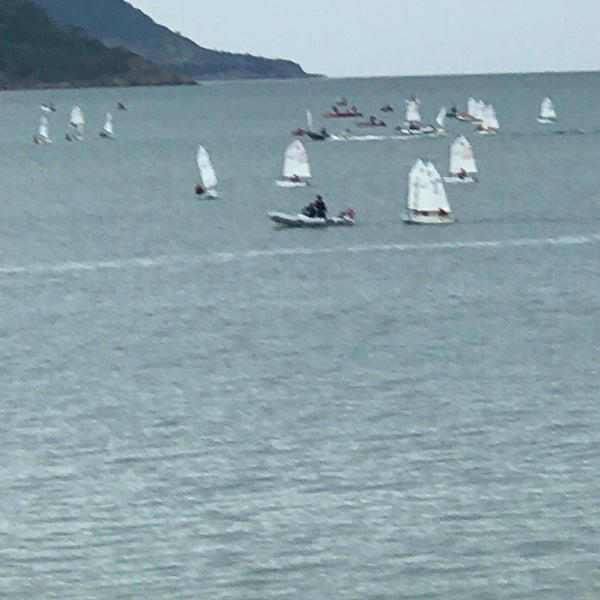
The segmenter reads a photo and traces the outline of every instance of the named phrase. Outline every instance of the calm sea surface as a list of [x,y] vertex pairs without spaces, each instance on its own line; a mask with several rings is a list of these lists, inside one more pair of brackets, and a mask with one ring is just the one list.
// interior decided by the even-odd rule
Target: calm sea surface
[[[219,83],[186,88],[4,92],[0,94],[0,361],[0,596],[12,599],[206,599],[217,600],[315,599],[578,600],[600,589],[600,191],[600,74]],[[384,117],[391,126],[401,122],[405,97],[419,95],[424,120],[432,122],[441,104],[464,106],[469,95],[494,103],[502,129],[495,137],[477,137],[469,124],[447,121],[447,136],[433,139],[306,143],[315,179],[313,189],[287,190],[274,187],[291,129],[304,125],[306,107],[333,132],[353,124],[318,118],[341,95],[370,115],[389,101],[397,111]],[[458,224],[450,227],[408,227],[401,222],[408,169],[419,156],[447,170],[449,145],[459,132],[469,136],[480,170],[480,185],[446,187]],[[297,211],[317,193],[323,195],[333,213],[352,205],[358,215],[356,228],[277,231],[266,216],[268,210]],[[208,149],[220,180],[218,202],[197,201],[195,151],[199,142]],[[80,104],[87,118],[85,143],[64,140],[71,105]],[[51,146],[32,145],[43,103],[52,101],[59,110],[49,115]],[[546,127],[535,122],[541,99],[553,98],[560,122]],[[114,112],[115,141],[97,137],[107,111]],[[129,110],[115,111],[117,99]]]

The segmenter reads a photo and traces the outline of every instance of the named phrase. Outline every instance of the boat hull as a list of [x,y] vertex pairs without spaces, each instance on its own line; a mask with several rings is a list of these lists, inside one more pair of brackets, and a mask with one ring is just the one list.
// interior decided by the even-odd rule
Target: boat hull
[[200,200],[211,200],[220,198],[217,191],[213,189],[209,190],[205,190],[202,194],[197,194],[197,199]]
[[471,175],[466,176],[468,177],[461,178],[456,175],[443,176],[443,178],[445,183],[460,184],[477,183],[478,179]]
[[435,214],[423,215],[419,213],[406,213],[402,215],[402,221],[408,224],[427,225],[451,224],[457,222],[456,218],[450,215],[443,215]]
[[306,187],[310,184],[308,182],[304,181],[295,182],[287,180],[276,180],[275,183],[276,186],[284,188],[293,188]]
[[305,133],[311,140],[316,141],[323,141],[330,137],[329,134],[324,134],[311,131],[306,131]]
[[544,124],[551,124],[556,123],[556,119],[546,118],[542,117],[538,117],[537,120],[539,123]]
[[311,228],[322,228],[332,226],[350,226],[354,225],[354,220],[348,217],[331,217],[325,218],[309,217],[300,213],[294,214],[283,213],[275,211],[268,212],[269,218],[280,227]]
[[329,111],[322,114],[323,118],[346,118],[363,116],[363,112],[341,111],[336,112],[334,111]]

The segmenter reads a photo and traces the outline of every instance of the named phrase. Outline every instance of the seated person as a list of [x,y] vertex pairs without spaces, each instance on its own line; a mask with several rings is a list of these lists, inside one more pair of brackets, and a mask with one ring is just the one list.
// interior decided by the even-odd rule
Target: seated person
[[317,212],[314,201],[305,206],[302,210],[302,214],[308,217],[313,218],[317,215]]
[[320,218],[327,218],[327,208],[325,203],[323,200],[321,195],[317,194],[314,203],[314,207],[316,211],[316,216]]
[[201,195],[205,193],[205,190],[203,186],[199,184],[198,183],[195,187],[195,192],[197,195]]
[[298,182],[298,183],[302,181],[300,177],[296,174],[294,174],[288,179],[292,182]]
[[461,168],[457,175],[459,179],[463,180],[467,178],[468,174],[464,168]]
[[347,209],[339,213],[338,217],[341,218],[354,219],[355,215],[355,211],[351,208],[347,208]]

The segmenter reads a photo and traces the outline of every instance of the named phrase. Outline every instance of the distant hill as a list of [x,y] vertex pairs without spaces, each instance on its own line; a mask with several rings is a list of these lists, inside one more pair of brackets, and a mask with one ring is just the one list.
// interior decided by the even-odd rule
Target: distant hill
[[109,48],[97,40],[91,39],[85,32],[62,26],[50,19],[44,10],[29,0],[0,0],[0,89],[21,88],[152,85],[194,83],[192,79],[157,66],[138,55],[124,49]]
[[80,27],[109,46],[122,46],[161,66],[198,79],[302,78],[308,76],[298,64],[288,60],[263,58],[249,55],[209,50],[159,24],[124,0],[34,0],[59,22]]

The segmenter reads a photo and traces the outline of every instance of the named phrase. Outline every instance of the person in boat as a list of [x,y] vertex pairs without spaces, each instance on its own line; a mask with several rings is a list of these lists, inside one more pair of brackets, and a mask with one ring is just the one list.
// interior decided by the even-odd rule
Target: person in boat
[[359,112],[357,107],[353,105],[351,108],[351,113],[357,115]]
[[449,215],[448,211],[447,211],[442,208],[440,208],[438,212],[439,216],[447,216]]
[[339,113],[339,109],[338,109],[337,105],[333,105],[332,107],[332,111],[336,114],[338,114]]
[[384,112],[393,112],[393,108],[389,103],[385,103],[383,107],[380,109]]
[[461,168],[457,175],[458,178],[462,180],[464,180],[467,178],[468,174],[464,168]]
[[298,183],[302,182],[302,180],[297,174],[293,174],[289,179],[291,182]]
[[327,218],[327,208],[325,203],[321,195],[317,193],[314,203],[314,207],[316,211],[316,216],[323,219]]
[[197,184],[195,187],[195,193],[198,195],[202,195],[204,194],[206,190],[205,189],[201,184]]
[[310,218],[313,218],[317,216],[317,211],[315,206],[315,202],[310,202],[309,204],[302,209],[302,214]]
[[354,220],[355,215],[355,211],[351,208],[350,207],[345,210],[339,213],[338,217],[341,218],[345,218],[349,219]]

